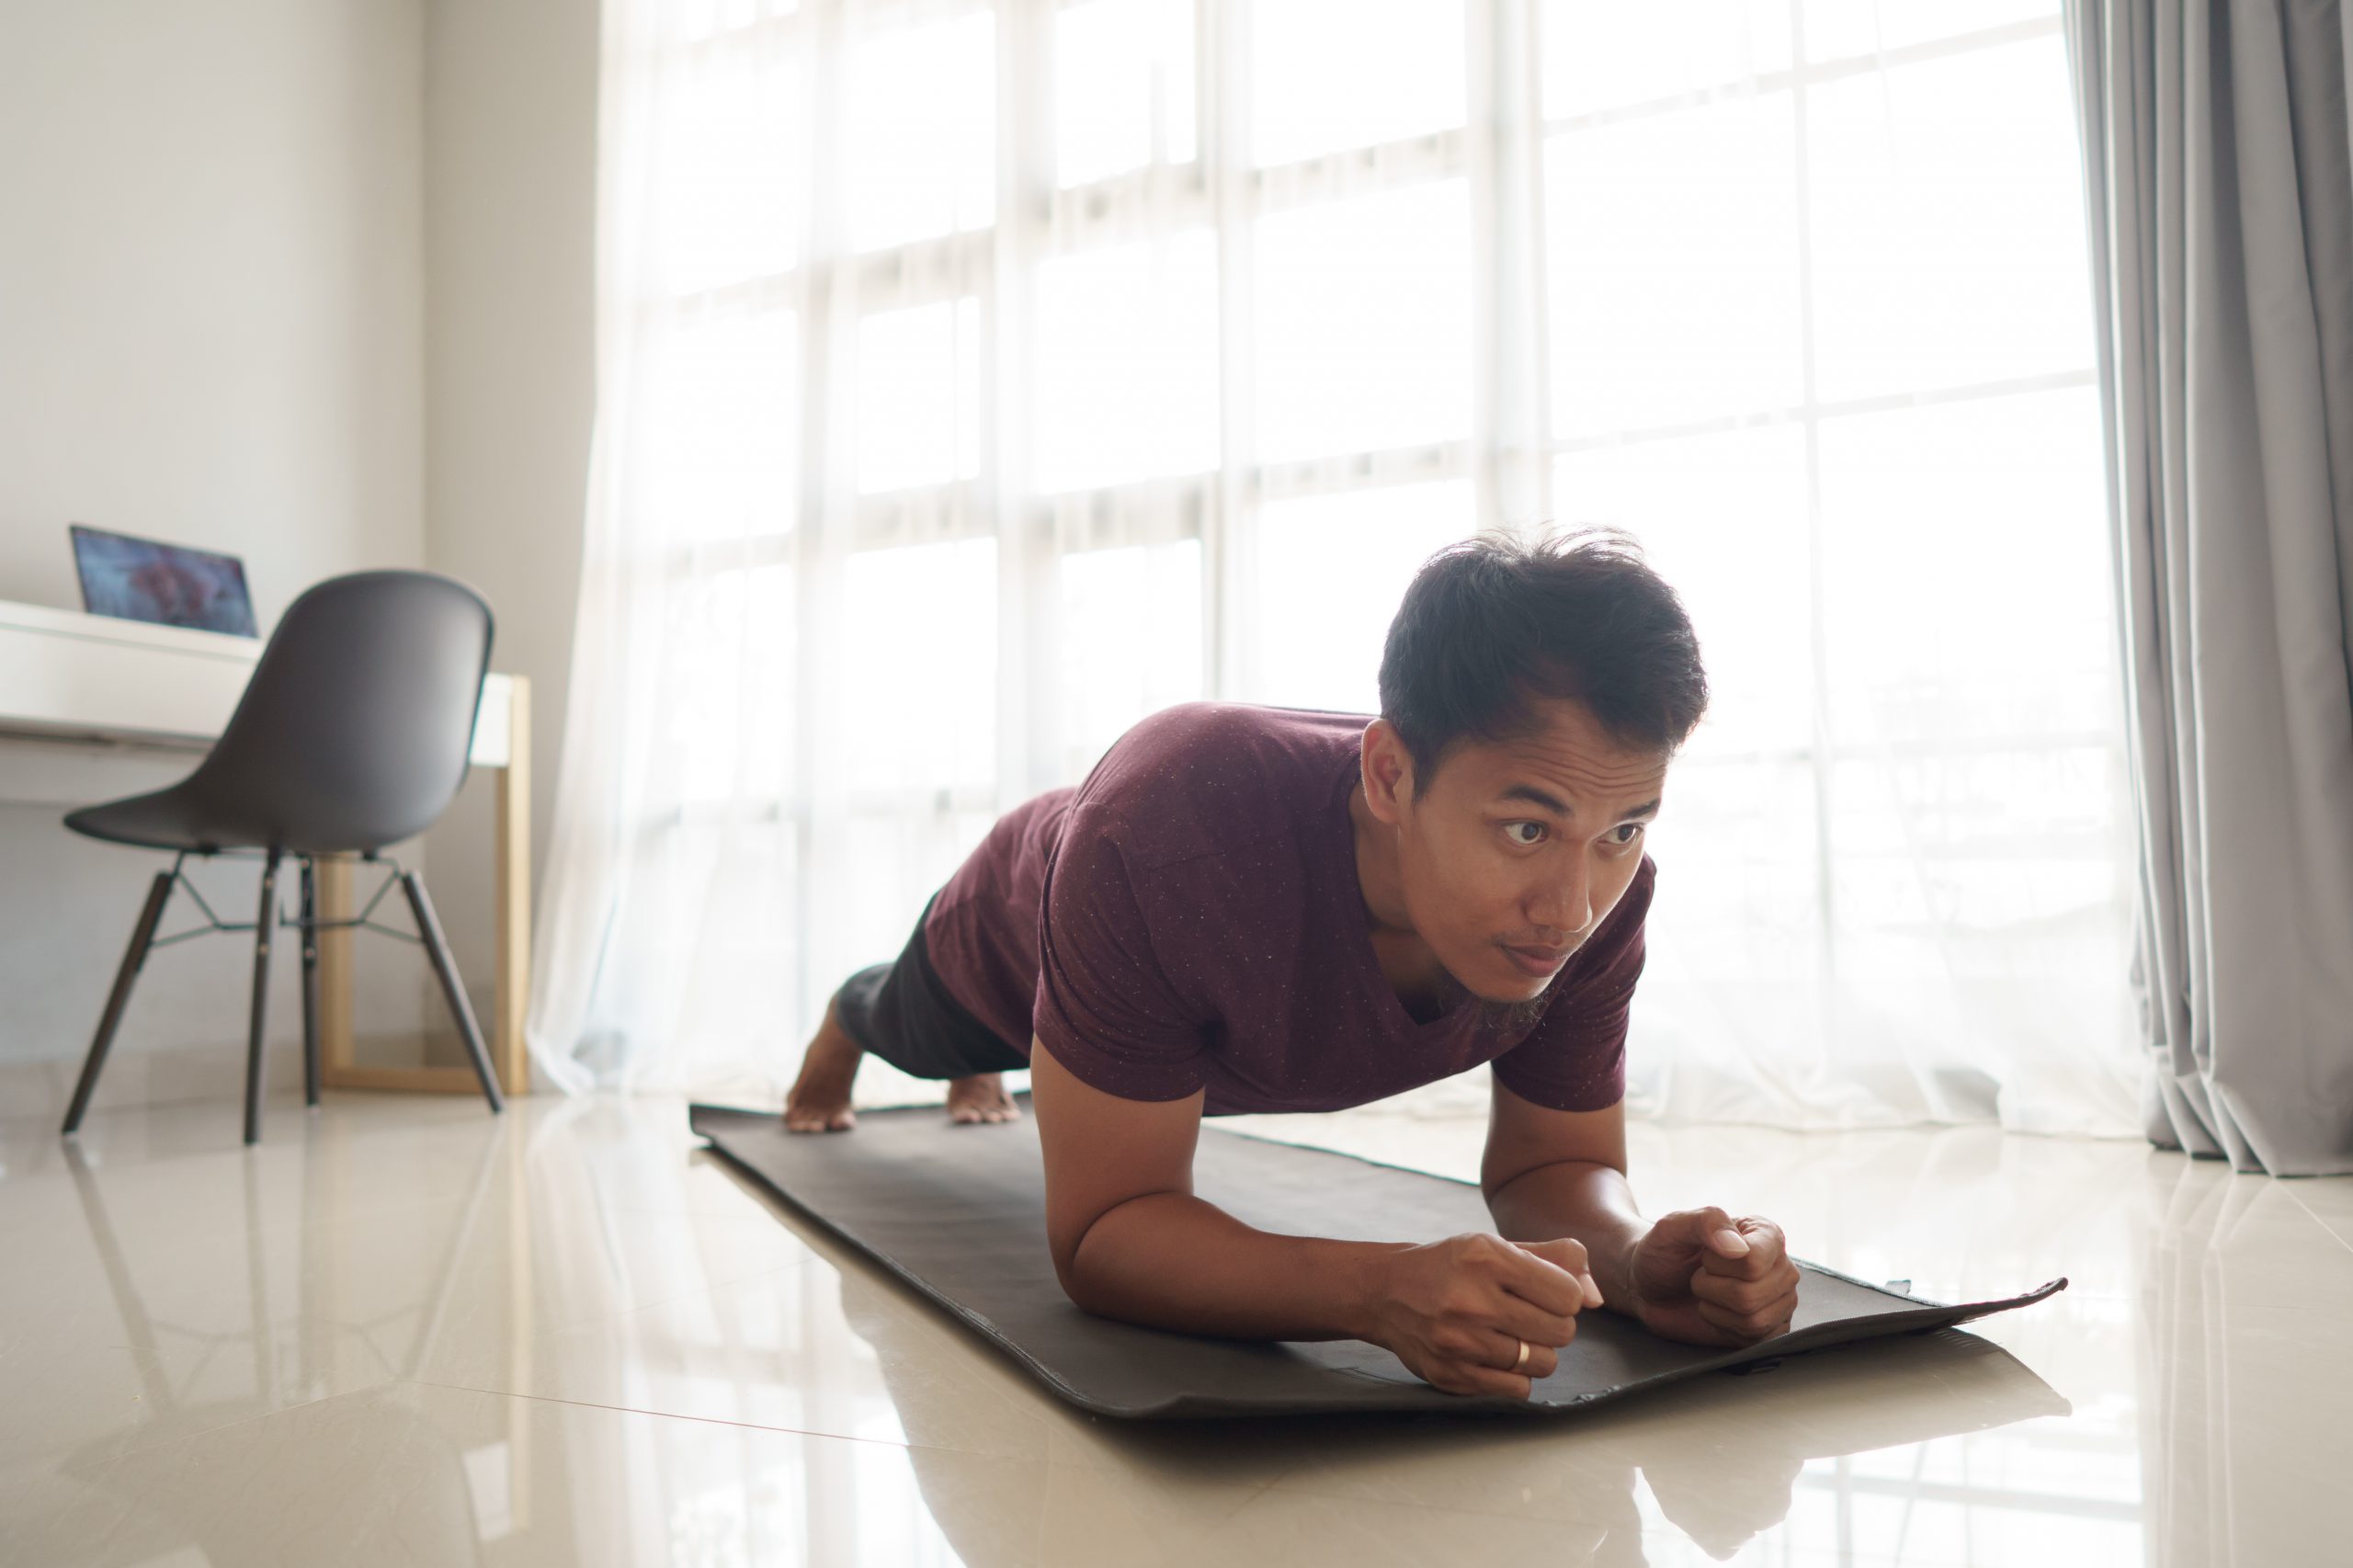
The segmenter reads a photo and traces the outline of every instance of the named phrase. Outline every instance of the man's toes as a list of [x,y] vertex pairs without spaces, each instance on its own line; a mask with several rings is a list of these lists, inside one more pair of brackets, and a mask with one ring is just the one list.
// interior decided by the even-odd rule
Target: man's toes
[[849,1131],[855,1128],[855,1116],[847,1107],[829,1110],[819,1108],[789,1108],[783,1117],[787,1131],[806,1133]]
[[957,1080],[951,1085],[946,1103],[950,1122],[960,1125],[1000,1124],[1018,1119],[1018,1110],[993,1074],[984,1080]]

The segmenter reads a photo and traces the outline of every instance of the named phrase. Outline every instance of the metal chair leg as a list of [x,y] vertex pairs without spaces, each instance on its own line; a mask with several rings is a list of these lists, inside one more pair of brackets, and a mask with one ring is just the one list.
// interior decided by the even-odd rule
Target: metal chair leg
[[82,1123],[136,979],[141,971],[176,878],[176,864],[174,869],[156,873],[101,1016],[62,1129],[63,1135],[74,1135]]
[[276,892],[280,852],[274,848],[267,851],[261,881],[259,910],[256,919],[244,1115],[244,1142],[255,1145],[259,1136],[264,1061],[264,1037],[266,1025],[270,952],[278,914]]
[[320,1103],[321,1060],[320,1008],[315,860],[307,855],[300,860],[300,932],[301,948],[305,1104],[314,1110]]
[[400,880],[419,934],[423,939],[492,1112],[503,1110],[503,1099],[473,1014],[452,960],[436,914],[420,879],[412,871],[403,871]]

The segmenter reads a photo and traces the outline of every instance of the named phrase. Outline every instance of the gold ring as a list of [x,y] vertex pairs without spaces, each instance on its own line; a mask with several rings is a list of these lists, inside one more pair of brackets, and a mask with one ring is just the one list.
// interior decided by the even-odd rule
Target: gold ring
[[1526,1364],[1531,1348],[1529,1343],[1523,1339],[1518,1339],[1518,1356],[1511,1369],[1515,1372],[1519,1371]]

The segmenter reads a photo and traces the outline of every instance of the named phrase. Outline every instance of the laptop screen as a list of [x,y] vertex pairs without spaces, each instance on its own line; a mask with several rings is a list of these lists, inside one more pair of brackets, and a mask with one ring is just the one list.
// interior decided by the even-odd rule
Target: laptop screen
[[85,609],[89,613],[153,623],[198,629],[252,638],[258,635],[242,562],[233,556],[102,531],[76,524],[70,526]]

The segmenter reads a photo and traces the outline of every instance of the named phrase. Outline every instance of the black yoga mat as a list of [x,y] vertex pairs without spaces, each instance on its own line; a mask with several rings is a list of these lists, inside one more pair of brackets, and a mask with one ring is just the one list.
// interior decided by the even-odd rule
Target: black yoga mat
[[[763,1187],[865,1253],[982,1334],[1064,1399],[1104,1416],[1154,1419],[1384,1411],[1561,1415],[1706,1371],[1746,1367],[1877,1336],[1930,1330],[2038,1301],[2065,1287],[2063,1278],[2016,1297],[1955,1305],[1931,1303],[1804,1263],[1792,1332],[1740,1350],[1669,1343],[1610,1311],[1586,1312],[1554,1373],[1535,1383],[1530,1399],[1449,1394],[1419,1381],[1389,1351],[1363,1341],[1252,1343],[1162,1331],[1095,1317],[1072,1305],[1054,1277],[1044,1226],[1041,1153],[1024,1095],[1024,1119],[1011,1124],[953,1126],[938,1106],[862,1112],[850,1133],[787,1134],[776,1112],[693,1106],[692,1128]],[[1476,1185],[1204,1126],[1195,1159],[1195,1191],[1256,1228],[1359,1240],[1423,1241],[1492,1226]]]

